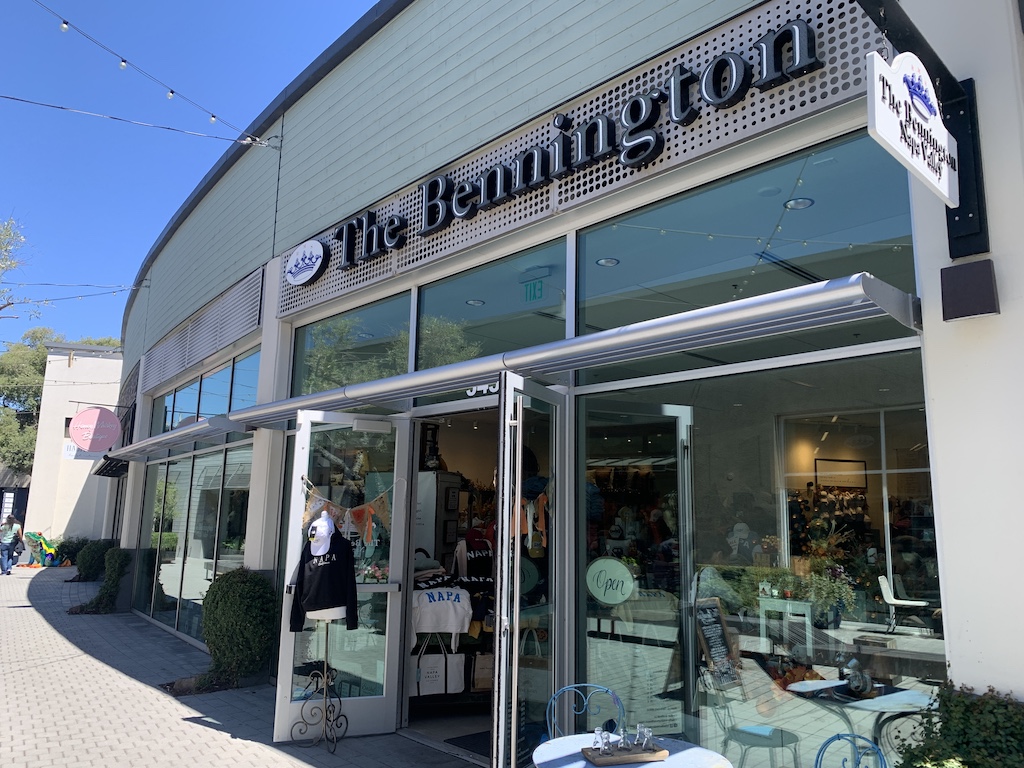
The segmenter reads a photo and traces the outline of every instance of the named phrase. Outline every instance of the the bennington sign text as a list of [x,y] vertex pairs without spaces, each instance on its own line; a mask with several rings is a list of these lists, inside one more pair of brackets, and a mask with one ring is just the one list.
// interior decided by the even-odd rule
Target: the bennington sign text
[[[534,146],[489,168],[472,180],[457,181],[441,173],[420,185],[421,228],[414,235],[425,238],[447,228],[457,219],[465,220],[608,158],[630,168],[642,168],[658,158],[666,146],[660,126],[666,120],[684,127],[699,119],[702,109],[729,109],[742,101],[753,86],[763,93],[825,66],[818,57],[815,32],[804,20],[793,20],[760,38],[753,45],[757,55],[756,67],[735,51],[716,55],[698,74],[677,64],[662,86],[630,95],[617,115],[601,114],[575,125],[568,115],[556,113],[551,124],[559,132],[549,144]],[[339,225],[331,236],[341,244],[340,262],[334,268],[343,270],[403,247],[409,234],[407,218],[394,214],[379,222],[374,211],[369,210]],[[317,241],[309,241],[296,248],[286,266],[286,279],[293,285],[309,284],[323,273],[330,252]]]

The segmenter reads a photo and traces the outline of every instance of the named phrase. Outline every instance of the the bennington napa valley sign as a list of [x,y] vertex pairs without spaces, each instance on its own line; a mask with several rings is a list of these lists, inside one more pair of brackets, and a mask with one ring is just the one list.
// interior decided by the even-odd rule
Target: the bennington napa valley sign
[[939,105],[928,73],[917,56],[909,52],[898,55],[891,66],[877,52],[868,54],[868,133],[902,164],[940,197],[951,209],[959,206],[958,158],[956,140],[946,130],[939,112]]
[[[665,137],[659,129],[663,119],[684,127],[698,120],[703,105],[721,111],[738,105],[753,87],[764,93],[825,66],[818,57],[814,30],[803,20],[793,20],[753,42],[759,60],[756,68],[737,52],[725,52],[715,57],[697,74],[677,64],[661,87],[629,96],[618,115],[599,114],[576,126],[567,114],[555,114],[552,124],[559,132],[549,145],[532,147],[483,171],[476,179],[457,182],[442,173],[419,185],[422,226],[414,235],[425,238],[444,229],[457,219],[468,219],[596,163],[611,158],[628,168],[642,168],[658,158],[665,148]],[[372,210],[338,225],[332,237],[341,243],[340,271],[404,246],[409,235],[407,218],[393,214],[380,223]],[[331,253],[318,239],[299,244],[285,265],[287,283],[298,286],[310,284],[323,274]]]

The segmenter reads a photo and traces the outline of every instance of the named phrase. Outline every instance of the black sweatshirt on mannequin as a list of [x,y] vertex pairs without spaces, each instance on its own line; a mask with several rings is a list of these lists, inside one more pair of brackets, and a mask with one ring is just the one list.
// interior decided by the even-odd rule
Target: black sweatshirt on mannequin
[[358,627],[358,610],[353,549],[349,541],[339,532],[335,531],[331,538],[329,550],[325,555],[312,556],[310,541],[305,542],[296,576],[290,620],[290,630],[295,633],[303,630],[306,612],[346,606],[346,625],[349,631]]

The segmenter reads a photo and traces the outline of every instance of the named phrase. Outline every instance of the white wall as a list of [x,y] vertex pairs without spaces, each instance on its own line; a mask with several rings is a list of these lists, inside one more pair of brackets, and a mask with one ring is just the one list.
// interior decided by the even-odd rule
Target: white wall
[[88,407],[103,406],[113,411],[118,395],[122,361],[119,353],[99,347],[95,352],[84,352],[76,345],[74,351],[56,346],[49,346],[32,476],[26,515],[26,530],[40,532],[49,539],[64,536],[83,536],[96,539],[109,534],[105,527],[106,516],[112,512],[108,497],[112,479],[90,475],[95,461],[64,459],[63,452],[65,442],[65,420]]
[[1024,519],[1014,493],[1020,470],[1019,436],[1024,426],[1020,404],[1020,382],[1024,369],[1020,331],[1024,326],[1024,266],[1020,237],[1021,203],[1024,198],[1024,87],[1022,83],[1022,33],[1015,0],[986,0],[972,5],[969,14],[960,0],[904,0],[903,6],[957,79],[975,78],[992,253],[975,257],[994,260],[1001,315],[942,322],[939,270],[951,264],[946,248],[943,206],[919,186],[915,186],[915,239],[924,318],[923,350],[946,643],[951,679],[984,691],[988,685],[1024,696],[1024,666],[1019,659],[1019,646],[1024,626],[1018,598]]

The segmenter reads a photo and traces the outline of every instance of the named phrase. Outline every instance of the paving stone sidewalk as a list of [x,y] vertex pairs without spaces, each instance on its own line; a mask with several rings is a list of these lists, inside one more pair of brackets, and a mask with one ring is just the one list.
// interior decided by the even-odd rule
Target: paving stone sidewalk
[[0,764],[5,768],[47,767],[88,768],[211,766],[346,766],[350,768],[467,768],[472,764],[398,735],[345,738],[332,756],[323,745],[307,749],[272,743],[274,692],[271,685],[176,698],[159,689],[160,684],[207,670],[209,655],[133,614],[68,615],[68,608],[91,600],[100,585],[65,581],[75,575],[75,568],[14,569],[10,576],[0,576],[0,644],[4,673],[0,678]]

